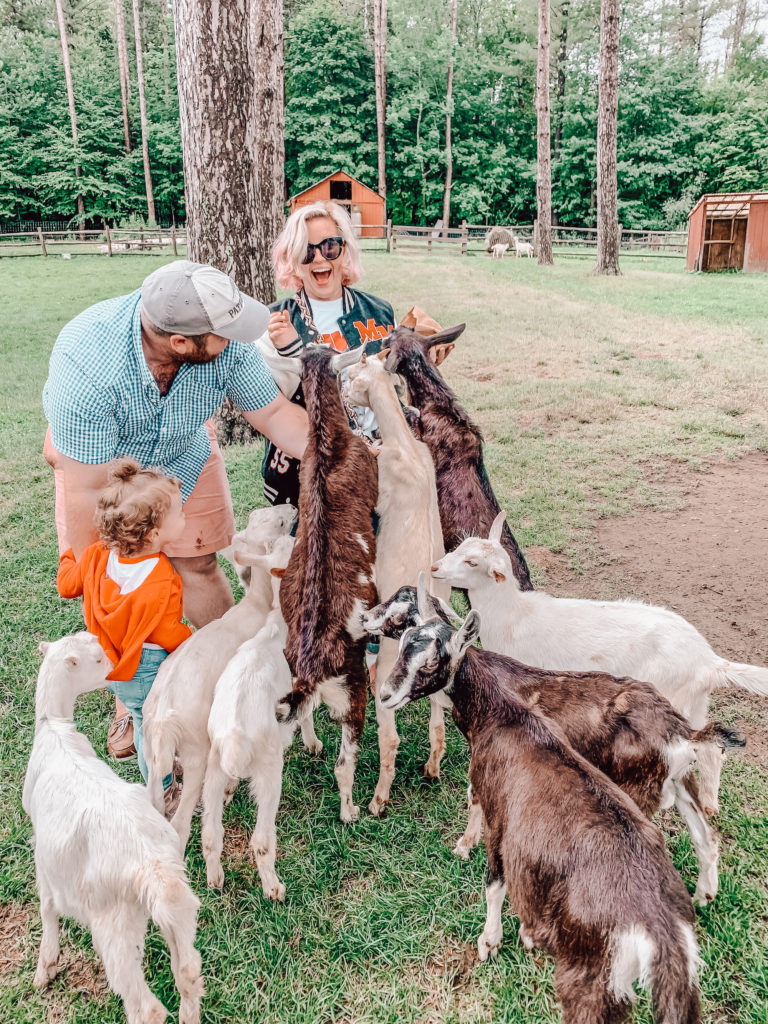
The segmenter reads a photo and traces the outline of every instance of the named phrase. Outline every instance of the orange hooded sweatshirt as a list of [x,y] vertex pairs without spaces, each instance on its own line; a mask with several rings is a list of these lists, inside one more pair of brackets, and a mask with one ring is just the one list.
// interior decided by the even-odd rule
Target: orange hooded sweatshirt
[[115,667],[107,678],[111,680],[130,680],[136,674],[144,642],[154,643],[171,652],[192,634],[190,628],[182,623],[182,581],[165,554],[159,553],[131,558],[118,557],[119,563],[130,564],[157,557],[158,562],[143,583],[123,595],[118,584],[106,575],[110,551],[98,542],[86,549],[79,560],[75,560],[73,550],[69,549],[61,556],[57,577],[57,590],[62,597],[73,598],[82,595],[84,619],[88,631],[95,635]]

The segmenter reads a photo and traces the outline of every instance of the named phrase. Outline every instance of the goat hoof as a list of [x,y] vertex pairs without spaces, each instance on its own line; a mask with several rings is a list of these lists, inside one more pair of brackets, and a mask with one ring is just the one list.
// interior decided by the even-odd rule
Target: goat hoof
[[321,754],[324,748],[323,742],[318,739],[317,742],[309,744],[305,744],[305,748],[307,751],[309,753],[316,756]]
[[286,889],[284,883],[276,882],[278,883],[263,887],[263,892],[265,897],[270,900],[281,902],[281,903],[285,901]]
[[379,818],[385,817],[387,811],[388,801],[382,799],[376,796],[374,797],[368,806],[369,813],[373,816]]
[[39,963],[36,970],[33,980],[33,986],[37,989],[43,989],[47,987],[51,980],[55,978],[58,972],[58,968],[57,961],[47,966]]
[[478,940],[478,955],[481,962],[486,962],[488,958],[495,959],[498,953],[500,943],[490,943],[482,933]]
[[352,823],[358,820],[359,814],[359,806],[352,805],[348,807],[342,807],[340,814],[340,820],[344,823]]
[[220,865],[215,868],[208,869],[207,874],[207,884],[209,888],[222,890],[224,883],[224,872]]
[[469,846],[459,841],[455,846],[452,851],[454,855],[464,860],[469,860],[471,849]]
[[428,781],[437,781],[440,777],[440,765],[435,766],[428,762],[423,769],[423,777]]

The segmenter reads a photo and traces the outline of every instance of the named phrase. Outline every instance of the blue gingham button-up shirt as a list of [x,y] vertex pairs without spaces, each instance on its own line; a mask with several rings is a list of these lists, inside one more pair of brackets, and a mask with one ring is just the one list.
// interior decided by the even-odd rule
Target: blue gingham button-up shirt
[[145,360],[141,342],[140,289],[129,295],[102,302],[84,311],[62,329],[51,355],[48,378],[43,393],[43,407],[51,428],[52,445],[62,454],[85,464],[100,464],[128,454],[144,465],[157,467],[181,480],[184,500],[190,494],[212,450],[204,424],[228,396],[240,411],[254,411],[272,402],[279,392],[255,345],[233,341],[209,364],[182,364],[166,396],[162,396]]

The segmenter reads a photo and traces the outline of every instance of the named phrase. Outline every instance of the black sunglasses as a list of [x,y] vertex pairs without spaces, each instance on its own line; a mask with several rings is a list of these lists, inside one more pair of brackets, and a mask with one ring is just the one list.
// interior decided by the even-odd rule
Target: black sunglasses
[[305,264],[309,264],[313,262],[315,257],[315,253],[318,249],[322,256],[329,261],[334,261],[340,256],[345,243],[343,237],[328,237],[316,244],[308,243],[305,257],[302,262]]

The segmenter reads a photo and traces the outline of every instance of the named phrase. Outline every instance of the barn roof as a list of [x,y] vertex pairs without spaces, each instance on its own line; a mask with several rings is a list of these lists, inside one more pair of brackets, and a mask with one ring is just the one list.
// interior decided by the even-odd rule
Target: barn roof
[[292,201],[338,174],[344,174],[346,177],[355,182],[378,198],[383,199],[379,193],[342,169],[339,168],[318,181],[312,184],[303,190],[289,197],[289,201]]
[[743,217],[748,215],[750,204],[755,201],[760,202],[768,202],[768,192],[764,191],[751,192],[707,194],[702,196],[692,211],[691,216],[702,204],[706,205],[706,216],[711,217]]

